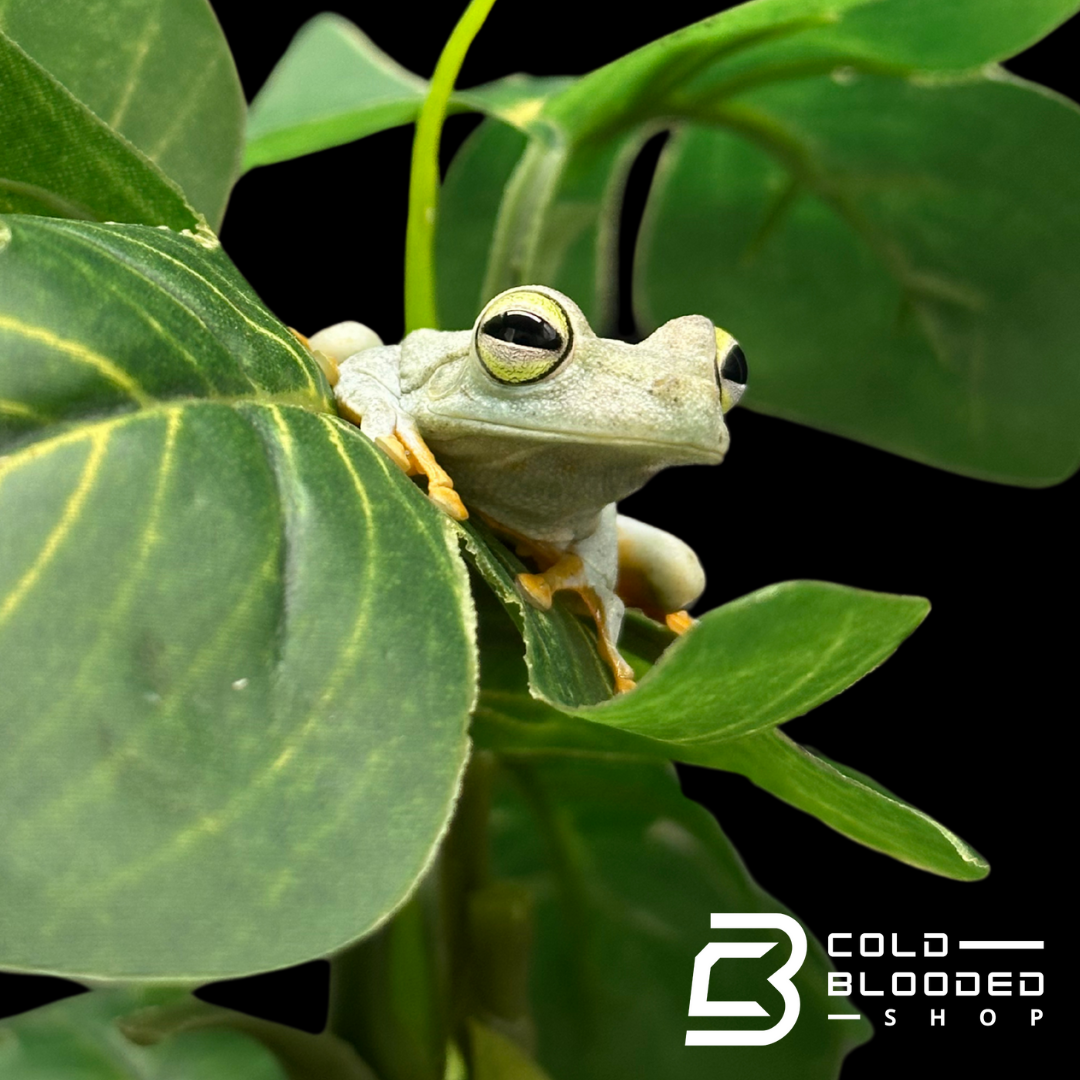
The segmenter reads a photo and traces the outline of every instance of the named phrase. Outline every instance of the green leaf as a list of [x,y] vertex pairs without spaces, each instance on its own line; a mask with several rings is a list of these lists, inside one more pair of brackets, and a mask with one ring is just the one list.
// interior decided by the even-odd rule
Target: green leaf
[[228,46],[207,0],[57,0],[7,0],[0,8],[0,28],[76,97],[181,185],[190,202],[218,229],[230,189],[238,173],[243,140],[245,101]]
[[[344,144],[415,120],[428,90],[428,82],[403,67],[374,44],[355,24],[338,14],[321,13],[302,26],[250,106],[244,169],[286,160]],[[515,75],[452,96],[451,111],[471,110],[485,113],[522,128],[534,118],[548,95],[569,83],[565,78],[537,78]]]
[[1080,463],[1075,416],[1080,405],[1080,373],[1072,358],[1078,326],[1073,299],[1080,288],[1080,223],[1072,209],[1080,199],[1080,115],[1071,103],[1002,75],[946,87],[866,76],[848,82],[823,79],[766,88],[716,112],[717,122],[734,130],[686,129],[665,150],[641,235],[636,301],[644,325],[653,326],[688,309],[710,315],[742,340],[751,364],[750,407],[855,438],[922,461],[978,477],[1028,485],[1045,485],[1066,478]]
[[[595,638],[585,622],[557,605],[549,612],[536,611],[520,597],[513,576],[525,568],[484,526],[471,522],[463,527],[474,564],[503,604],[524,639],[530,691],[535,698],[567,711],[577,711],[590,720],[685,748],[684,753],[706,753],[712,745],[771,727],[804,714],[836,695],[880,665],[925,618],[930,605],[922,598],[872,592],[824,582],[789,582],[770,586],[705,614],[691,631],[676,640],[633,692],[611,698],[611,680],[595,677],[606,670],[596,651]],[[644,630],[638,628],[633,643],[648,667],[672,637],[662,630],[650,657]]]
[[[721,1025],[686,1016],[694,958],[710,939],[710,912],[776,912],[784,909],[754,883],[708,812],[683,797],[671,767],[656,762],[606,759],[595,756],[533,753],[505,757],[492,811],[494,875],[524,887],[533,898],[536,930],[531,979],[531,1003],[541,1066],[560,1080],[677,1076],[686,1080],[723,1075],[774,1080],[836,1077],[843,1054],[870,1035],[866,1021],[840,1026],[825,1019],[840,1003],[825,995],[827,963],[822,947],[811,938],[806,962],[794,980],[802,1001],[799,1020],[792,1032],[774,1046],[704,1049],[682,1045],[686,1029]],[[782,942],[762,960],[730,962],[713,968],[710,995],[716,999],[760,1001],[771,1019],[749,1023],[762,1028],[774,1023],[784,1008],[778,993],[764,981],[783,961],[787,949],[781,932],[754,931],[754,936]]]
[[804,581],[775,584],[706,613],[694,628],[674,642],[634,690],[586,712],[589,719],[686,748],[692,754],[729,739],[757,732],[804,714],[843,691],[887,659],[929,612],[929,603],[921,598],[871,592],[823,582]]
[[837,66],[857,66],[872,69],[962,71],[1011,56],[1038,40],[1078,9],[1077,0],[1037,0],[1019,5],[1013,0],[954,0],[946,5],[932,0],[758,0],[740,5],[668,35],[593,72],[549,100],[541,116],[577,143],[651,117],[693,115],[701,106],[761,84],[830,74]]
[[439,323],[445,329],[471,328],[486,301],[484,291],[488,260],[503,190],[526,147],[527,137],[519,130],[498,120],[488,119],[469,137],[453,158],[442,187],[436,235],[436,259]]
[[469,1020],[472,1069],[471,1076],[476,1080],[549,1080],[548,1074],[532,1061],[520,1046],[508,1037],[474,1019]]
[[801,747],[777,729],[732,742],[716,749],[711,764],[746,776],[757,785],[794,806],[809,813],[846,836],[918,868],[960,880],[979,880],[989,873],[989,863],[957,835],[861,773]]
[[27,213],[102,221],[107,220],[166,226],[178,230],[196,230],[203,224],[200,217],[186,202],[180,190],[161,171],[94,114],[4,34],[0,32],[0,85],[3,95],[0,111],[0,213]]
[[474,695],[473,615],[454,531],[417,489],[358,430],[328,413],[328,389],[313,360],[257,302],[217,247],[163,230],[9,217],[10,240],[0,252],[0,383],[5,413],[23,427],[0,466],[0,811],[9,824],[0,843],[0,966],[106,978],[208,980],[293,964],[331,951],[366,933],[403,900],[428,864],[451,812],[467,746],[465,728]]
[[525,658],[530,688],[537,697],[563,708],[595,704],[610,698],[614,686],[610,668],[599,656],[594,633],[565,606],[563,597],[557,595],[550,611],[539,611],[524,600],[516,588],[514,578],[526,568],[482,523],[474,518],[459,526],[472,564],[497,597],[525,642]]
[[[571,292],[601,333],[612,326],[613,241],[626,171],[644,139],[664,126],[678,131],[665,153],[641,233],[634,303],[642,332],[693,310],[708,315],[745,342],[752,372],[747,404],[949,469],[993,480],[1032,485],[1055,483],[1080,464],[1074,423],[1080,383],[1070,356],[1080,235],[1070,208],[1077,201],[1080,130],[1073,106],[984,67],[1031,44],[1076,9],[1075,0],[931,3],[926,0],[763,0],[744,4],[658,40],[548,95],[526,126],[532,138],[505,184],[480,295],[535,281]],[[478,218],[490,209],[448,199],[444,226],[452,235],[485,231]],[[482,155],[462,164],[461,188],[486,166]],[[1033,357],[1019,380],[1011,361],[1015,354]],[[493,173],[505,176],[506,163],[492,152]]]
[[350,21],[338,15],[323,12],[304,24],[252,103],[248,122],[244,169],[285,160],[346,143],[414,120],[427,91],[427,82],[402,67],[380,49]]
[[[79,995],[5,1021],[0,1027],[0,1072],[6,1080],[44,1080],[48,1078],[77,1077],[81,1080],[216,1080],[289,1080],[289,1075],[274,1055],[258,1041],[238,1031],[221,1028],[184,1032],[150,1047],[139,1045],[123,1036],[117,1022],[125,1015],[154,997],[125,991],[103,991]],[[337,1080],[328,1073],[327,1080]]]
[[617,283],[618,227],[623,192],[630,168],[651,130],[643,127],[607,141],[587,142],[570,154],[561,139],[533,138],[507,185],[499,213],[481,293],[486,299],[518,283],[548,283],[574,297],[591,322],[602,329],[614,322]]
[[213,238],[135,227],[82,225],[50,219],[14,216],[0,221],[0,450],[56,424],[151,406],[164,401],[202,398],[270,400],[333,413],[332,394],[313,358],[263,306]]
[[[159,1003],[136,1002],[140,1007],[123,1015],[116,1025],[126,1038],[137,1045],[154,1047],[188,1037],[192,1033],[226,1032],[239,1034],[260,1044],[272,1053],[289,1080],[376,1080],[375,1075],[348,1044],[328,1032],[317,1035],[206,1003],[193,997],[184,996]],[[229,1076],[224,1066],[218,1075]],[[143,998],[151,997],[143,991]]]
[[[851,839],[929,872],[961,880],[978,879],[988,872],[988,864],[970,846],[926,814],[903,801],[862,774],[817,755],[795,743],[775,728],[744,737],[680,739],[677,734],[690,697],[673,699],[668,717],[658,709],[652,726],[640,722],[635,729],[602,723],[609,709],[631,702],[651,684],[646,673],[638,690],[608,706],[578,710],[571,716],[529,696],[522,655],[507,629],[504,613],[482,595],[478,595],[483,688],[470,732],[476,747],[508,754],[570,753],[632,758],[672,759],[736,772]],[[660,628],[651,629],[647,619],[630,617],[621,649],[644,674],[672,635]],[[899,615],[907,601],[909,615],[917,619],[921,609],[910,598],[894,597]],[[663,659],[656,680],[671,670],[668,658]],[[799,600],[797,591],[785,599]],[[689,650],[689,640],[677,647]]]
[[[383,1080],[446,1080],[450,1070],[447,1058],[450,1039],[447,993],[447,942],[443,935],[442,906],[444,899],[439,887],[439,869],[446,864],[446,842],[432,871],[419,884],[409,901],[375,932],[332,959],[329,1028],[359,1052]],[[467,798],[467,781],[463,784],[462,798]],[[460,803],[454,827],[459,819]]]
[[172,990],[97,990],[6,1020],[0,1027],[0,1066],[5,1080],[37,1080],[76,1076],[81,1080],[289,1080],[375,1080],[374,1075],[345,1043],[328,1034],[314,1035],[207,1004]]
[[467,108],[501,120],[505,123],[526,132],[540,113],[547,99],[557,92],[572,84],[576,80],[566,76],[537,76],[517,73],[465,90],[455,90],[454,101],[462,108]]

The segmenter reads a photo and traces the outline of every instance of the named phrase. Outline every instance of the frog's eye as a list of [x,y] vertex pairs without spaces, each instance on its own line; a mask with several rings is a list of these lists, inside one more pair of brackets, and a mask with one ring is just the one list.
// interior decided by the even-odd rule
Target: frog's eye
[[477,355],[488,373],[500,383],[519,385],[536,382],[554,372],[569,354],[572,343],[572,333],[568,317],[562,307],[551,297],[531,290],[517,289],[500,295],[491,302],[478,320],[475,337]]
[[716,374],[720,392],[722,411],[726,413],[737,404],[745,391],[748,374],[748,368],[744,352],[737,342],[727,332],[717,328],[715,332],[717,341]]

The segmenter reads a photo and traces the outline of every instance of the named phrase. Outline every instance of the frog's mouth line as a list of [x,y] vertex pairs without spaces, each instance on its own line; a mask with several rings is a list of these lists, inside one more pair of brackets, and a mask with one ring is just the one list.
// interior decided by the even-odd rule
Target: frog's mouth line
[[[649,448],[653,450],[695,452],[709,457],[719,463],[726,454],[728,439],[721,440],[720,445],[705,445],[696,442],[653,439],[620,435],[604,435],[593,432],[547,429],[539,433],[534,429],[501,423],[497,423],[459,414],[439,413],[439,415],[473,425],[480,431],[493,433],[506,432],[522,438],[548,442],[553,441],[572,443],[603,444],[612,446]],[[456,436],[448,436],[445,441],[449,443],[468,434],[463,432]]]

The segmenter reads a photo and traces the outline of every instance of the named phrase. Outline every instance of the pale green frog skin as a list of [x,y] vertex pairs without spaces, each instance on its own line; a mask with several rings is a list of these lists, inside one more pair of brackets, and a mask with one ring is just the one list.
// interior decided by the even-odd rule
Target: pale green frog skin
[[[615,585],[621,565],[625,598],[661,616],[689,607],[704,589],[704,574],[693,550],[672,535],[616,513],[616,502],[642,487],[656,472],[672,464],[719,464],[730,442],[723,414],[737,402],[746,385],[745,358],[732,337],[701,315],[673,319],[637,345],[597,337],[574,301],[547,286],[523,286],[506,291],[488,302],[470,331],[417,330],[391,347],[359,323],[341,323],[312,337],[311,347],[341,365],[334,389],[340,411],[408,470],[429,473],[429,495],[455,517],[467,516],[452,488],[467,507],[534,552],[544,574],[518,576],[522,595],[539,606],[550,605],[550,592],[567,587],[582,595],[596,619],[602,646],[621,690],[634,684],[615,647],[625,607]],[[421,468],[425,443],[449,478]]]

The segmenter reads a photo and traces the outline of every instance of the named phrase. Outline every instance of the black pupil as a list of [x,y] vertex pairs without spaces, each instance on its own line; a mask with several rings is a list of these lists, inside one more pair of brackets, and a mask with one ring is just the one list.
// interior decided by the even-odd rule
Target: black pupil
[[495,315],[482,326],[483,333],[497,339],[523,346],[551,351],[559,351],[563,344],[559,333],[549,322],[530,312],[511,310]]
[[739,345],[735,343],[726,356],[721,367],[721,377],[744,386],[747,382],[748,370],[745,354]]

